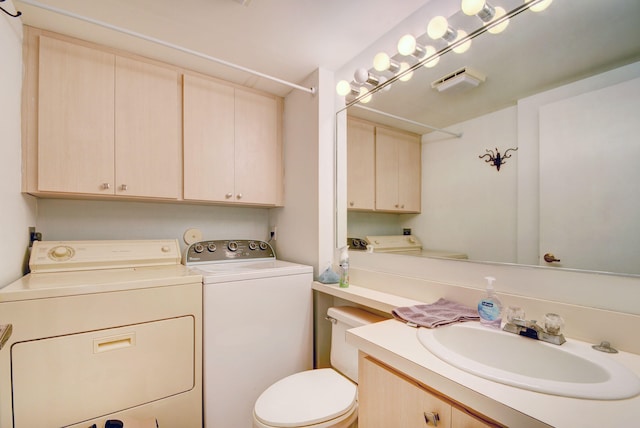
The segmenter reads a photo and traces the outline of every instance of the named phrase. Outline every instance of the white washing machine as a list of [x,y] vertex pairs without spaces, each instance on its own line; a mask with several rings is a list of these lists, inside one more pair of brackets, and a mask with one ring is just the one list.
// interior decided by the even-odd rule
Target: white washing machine
[[206,428],[252,428],[254,402],[264,390],[276,381],[291,374],[312,368],[313,326],[312,283],[313,267],[277,260],[272,248],[267,242],[246,240],[198,241],[189,246],[185,254],[184,263],[203,276],[204,418]]
[[125,426],[201,428],[202,424],[202,325],[202,278],[181,264],[181,252],[177,240],[145,240],[141,241],[99,241],[35,242],[30,257],[31,273],[0,289],[0,376],[0,426],[19,428],[53,427],[104,428],[108,420],[125,422]]

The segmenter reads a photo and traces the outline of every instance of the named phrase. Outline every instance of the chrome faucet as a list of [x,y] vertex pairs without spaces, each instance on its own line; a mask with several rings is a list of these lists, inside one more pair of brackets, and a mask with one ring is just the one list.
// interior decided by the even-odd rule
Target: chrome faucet
[[557,345],[560,345],[566,342],[564,336],[560,331],[564,323],[563,319],[557,314],[550,313],[545,316],[545,326],[543,327],[537,324],[536,320],[528,320],[524,319],[524,313],[521,309],[510,307],[507,312],[507,321],[502,330],[512,333],[531,338],[536,340],[540,340]]

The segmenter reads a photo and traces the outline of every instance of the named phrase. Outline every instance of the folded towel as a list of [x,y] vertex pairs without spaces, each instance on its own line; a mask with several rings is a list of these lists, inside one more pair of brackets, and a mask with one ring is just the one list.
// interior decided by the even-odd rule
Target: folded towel
[[400,307],[392,310],[392,315],[397,319],[406,322],[410,325],[431,328],[454,323],[468,321],[479,320],[479,316],[477,310],[468,307],[459,303],[442,298],[436,302],[431,304],[423,304],[405,307]]

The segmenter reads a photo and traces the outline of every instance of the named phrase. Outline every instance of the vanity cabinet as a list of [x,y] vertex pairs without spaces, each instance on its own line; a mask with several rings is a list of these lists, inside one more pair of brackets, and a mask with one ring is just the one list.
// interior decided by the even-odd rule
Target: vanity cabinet
[[348,209],[357,210],[364,210],[371,211],[375,209],[375,126],[371,123],[353,118],[349,118],[347,125],[347,191]]
[[349,116],[347,123],[347,197],[349,210],[389,212],[394,213],[419,213],[421,209],[421,144],[419,135],[400,130],[390,128]]
[[376,127],[376,209],[380,211],[411,213],[419,213],[421,209],[421,145],[419,136],[402,131],[381,127]]
[[385,366],[372,358],[361,352],[359,356],[359,426],[363,428],[384,428],[388,427],[421,428],[432,426],[447,428],[478,428],[501,427],[501,425],[494,424],[480,415],[475,415],[469,410],[443,396],[439,395],[413,380]]
[[184,102],[184,199],[188,200],[269,206],[282,205],[282,153],[281,136],[282,98],[237,87],[210,78],[185,74],[183,80]]
[[30,50],[37,50],[37,55],[32,52],[28,58],[37,59],[37,69],[31,61],[31,72],[37,71],[37,96],[33,97],[38,124],[29,129],[36,154],[31,158],[37,165],[27,190],[37,194],[74,194],[171,199],[180,198],[181,155],[179,111],[179,75],[175,70],[44,35],[29,34]]

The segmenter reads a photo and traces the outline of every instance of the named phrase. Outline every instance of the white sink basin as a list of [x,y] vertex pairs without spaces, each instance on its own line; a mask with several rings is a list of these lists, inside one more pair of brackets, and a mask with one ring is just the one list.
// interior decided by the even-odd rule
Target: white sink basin
[[560,346],[485,327],[476,322],[468,322],[433,329],[419,328],[417,333],[418,339],[428,350],[444,361],[462,370],[493,381],[533,391],[569,397],[606,400],[622,399],[632,397],[640,393],[640,379],[630,370],[618,362],[610,355],[594,350],[587,344],[571,340]]

